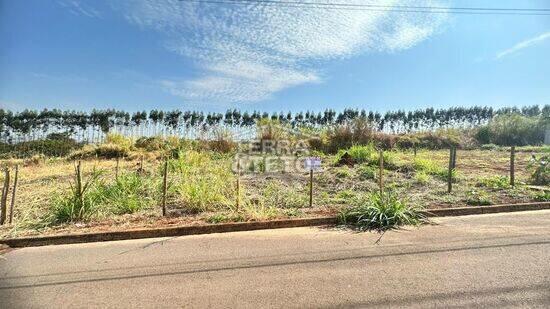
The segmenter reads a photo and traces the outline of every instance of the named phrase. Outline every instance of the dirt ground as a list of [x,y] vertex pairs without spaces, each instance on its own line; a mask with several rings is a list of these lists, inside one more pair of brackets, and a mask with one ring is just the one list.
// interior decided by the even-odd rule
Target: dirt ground
[[[420,181],[416,175],[417,171],[410,168],[416,159],[411,151],[395,153],[396,168],[385,170],[383,175],[385,187],[394,191],[410,203],[429,209],[468,206],[526,202],[533,201],[537,192],[527,186],[529,179],[528,163],[533,154],[540,155],[536,152],[521,151],[516,154],[516,187],[495,185],[483,180],[509,176],[509,152],[504,150],[458,150],[456,163],[457,177],[451,194],[447,194],[447,182],[442,176],[428,175]],[[177,211],[185,205],[171,205],[169,211],[171,216],[163,218],[159,207],[146,209],[133,214],[120,215],[84,222],[50,226],[44,225],[40,220],[48,211],[52,194],[68,189],[74,174],[74,163],[63,159],[48,159],[44,161],[28,163],[20,168],[16,202],[14,224],[0,227],[0,238],[41,234],[40,235],[119,230],[162,226],[203,224],[215,213],[183,214]],[[376,167],[370,167],[376,173],[366,178],[359,165],[350,168],[334,165],[335,156],[323,156],[323,170],[314,173],[313,208],[308,208],[309,174],[302,172],[274,173],[244,173],[241,178],[241,186],[246,198],[253,199],[264,192],[265,188],[276,183],[276,190],[284,191],[287,197],[299,205],[292,213],[283,214],[278,217],[305,217],[333,215],[352,200],[362,194],[378,190],[378,172]],[[85,175],[90,173],[92,167],[104,170],[103,177],[107,179],[114,178],[116,160],[88,160],[83,163]],[[433,151],[423,150],[418,152],[417,157],[431,160],[441,169],[447,169],[449,154],[448,150]],[[140,160],[124,160],[119,162],[119,172],[138,170]],[[144,160],[144,169],[156,172],[162,163],[155,160]]]

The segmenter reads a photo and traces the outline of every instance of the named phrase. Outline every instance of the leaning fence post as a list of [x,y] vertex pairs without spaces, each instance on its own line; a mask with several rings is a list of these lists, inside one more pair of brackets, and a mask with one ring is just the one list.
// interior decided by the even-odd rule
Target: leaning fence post
[[167,178],[168,164],[168,160],[169,159],[165,158],[163,176],[163,186],[162,205],[162,215],[165,216],[166,216],[166,205],[167,185]]
[[7,167],[4,171],[5,176],[4,181],[4,185],[3,187],[2,194],[0,202],[0,225],[4,225],[7,215],[6,217],[7,205],[7,199],[9,191],[10,177],[8,168]]
[[115,180],[118,180],[119,172],[119,156],[117,155],[116,159],[115,174]]
[[10,211],[9,224],[12,224],[13,220],[14,212],[14,207],[15,203],[17,186],[18,180],[18,171],[19,169],[17,164],[15,167],[14,183],[11,200],[10,207]]
[[511,146],[510,157],[510,184],[511,186],[515,186],[515,146]]
[[383,175],[384,165],[383,154],[383,150],[379,150],[379,185],[380,195],[383,195],[384,191]]
[[454,155],[455,157],[454,147],[451,147],[450,150],[449,162],[448,171],[448,175],[447,179],[448,185],[448,193],[451,193],[452,191],[452,177],[454,166]]
[[238,157],[237,162],[237,169],[236,188],[236,210],[239,211],[240,207],[240,160]]
[[309,188],[309,207],[311,208],[313,205],[313,166],[311,166],[310,171]]

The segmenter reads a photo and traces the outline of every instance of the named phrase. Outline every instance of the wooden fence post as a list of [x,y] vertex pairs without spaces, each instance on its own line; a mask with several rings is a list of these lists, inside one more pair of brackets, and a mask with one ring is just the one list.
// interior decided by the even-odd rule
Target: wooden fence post
[[167,186],[167,182],[168,164],[168,160],[169,159],[165,158],[163,176],[163,187],[162,206],[162,216],[166,216],[166,204]]
[[14,183],[11,200],[10,207],[10,211],[9,224],[12,224],[13,220],[14,212],[14,207],[15,203],[17,186],[18,180],[18,171],[19,169],[17,164],[15,167]]
[[383,150],[379,150],[379,185],[380,195],[382,196],[384,192],[383,173],[384,167]]
[[511,186],[515,186],[515,146],[511,146],[510,157],[510,184]]
[[237,170],[236,189],[236,210],[239,211],[240,207],[240,158],[238,158],[237,161]]
[[313,205],[313,167],[311,167],[310,170],[310,175],[309,192],[309,207],[311,208]]
[[116,158],[115,174],[115,180],[118,180],[119,172],[119,159],[120,159],[118,155]]
[[6,213],[7,211],[7,198],[9,193],[10,177],[9,169],[7,167],[4,171],[5,178],[4,179],[4,184],[0,201],[0,225],[2,225],[5,223],[7,215]]
[[449,162],[448,171],[448,176],[447,178],[448,186],[447,190],[449,194],[450,193],[452,192],[452,176],[454,168],[454,155],[455,157],[454,147],[451,147],[450,150]]

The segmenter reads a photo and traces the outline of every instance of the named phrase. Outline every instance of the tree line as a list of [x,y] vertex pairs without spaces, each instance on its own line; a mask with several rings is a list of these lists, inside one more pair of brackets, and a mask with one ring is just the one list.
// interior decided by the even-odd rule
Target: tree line
[[344,124],[359,118],[367,119],[377,130],[392,133],[401,133],[452,127],[468,128],[484,124],[498,114],[515,113],[531,117],[543,115],[550,117],[550,105],[541,106],[535,105],[520,107],[507,107],[496,109],[487,106],[455,107],[444,109],[427,108],[410,111],[399,110],[382,113],[349,108],[339,112],[329,108],[322,112],[289,112],[271,113],[255,111],[251,112],[246,111],[242,112],[236,109],[228,110],[224,113],[174,110],[170,111],[155,110],[130,113],[113,109],[99,110],[95,109],[90,112],[62,110],[57,109],[37,111],[33,110],[25,110],[18,112],[0,109],[0,136],[5,141],[14,136],[32,139],[39,138],[54,132],[60,132],[86,140],[88,135],[105,134],[114,131],[124,134],[141,135],[173,134],[178,136],[188,130],[207,130],[211,128],[222,127],[236,128],[243,127],[253,127],[259,119],[269,118],[294,127],[324,127]]

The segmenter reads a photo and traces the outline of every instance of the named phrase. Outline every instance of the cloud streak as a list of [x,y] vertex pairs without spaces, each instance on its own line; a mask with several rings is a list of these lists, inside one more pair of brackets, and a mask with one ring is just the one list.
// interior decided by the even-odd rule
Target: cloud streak
[[542,42],[550,38],[550,32],[546,32],[546,33],[541,34],[538,36],[523,41],[517,44],[510,48],[497,53],[496,58],[497,59],[516,53],[521,50],[541,43]]
[[[157,31],[162,38],[167,49],[191,60],[201,73],[197,78],[164,80],[159,82],[164,89],[172,94],[194,102],[222,103],[240,103],[255,102],[268,99],[275,93],[298,85],[321,82],[323,78],[322,67],[326,62],[351,57],[364,52],[395,52],[413,47],[438,31],[447,19],[446,14],[433,14],[339,10],[287,7],[278,5],[253,3],[246,5],[215,4],[173,0],[143,0],[116,4],[115,9],[121,12],[127,21],[145,30]],[[385,5],[403,5],[401,0],[383,1]],[[440,1],[426,1],[417,5],[443,5]],[[354,0],[349,3],[363,3],[359,0]]]

